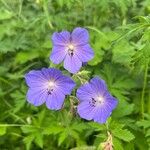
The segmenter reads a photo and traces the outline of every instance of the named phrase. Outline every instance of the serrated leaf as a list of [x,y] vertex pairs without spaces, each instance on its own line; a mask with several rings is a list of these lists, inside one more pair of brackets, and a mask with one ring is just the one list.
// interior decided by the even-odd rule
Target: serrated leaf
[[64,129],[64,128],[60,126],[51,126],[47,128],[45,128],[43,133],[47,135],[54,134],[55,135],[65,130]]
[[13,92],[11,95],[11,96],[14,100],[15,105],[13,109],[14,114],[15,113],[19,111],[20,109],[24,107],[26,100],[25,102],[25,97],[24,93],[23,93],[19,91],[15,91],[17,92]]
[[35,143],[41,148],[43,148],[43,135],[42,134],[37,132],[35,135]]
[[68,136],[69,135],[65,132],[63,132],[59,135],[58,142],[59,147],[65,140]]
[[70,130],[70,135],[75,139],[78,141],[80,139],[79,134],[79,133],[73,130]]
[[113,117],[119,118],[129,115],[133,112],[134,108],[134,104],[130,104],[127,102],[123,100],[122,100],[120,101],[119,102],[117,107],[113,112]]
[[86,125],[88,124],[80,123],[74,123],[71,127],[72,129],[77,131],[82,132],[84,130],[89,128],[91,126]]
[[128,67],[131,65],[132,57],[134,56],[135,52],[134,47],[130,45],[127,41],[122,41],[118,43],[113,47],[112,51],[113,53],[113,62],[119,63],[124,65]]
[[140,127],[144,127],[145,129],[150,127],[150,120],[140,120],[142,121],[137,121],[137,125]]
[[91,123],[87,123],[93,128],[95,129],[93,130],[100,131],[105,129],[105,125],[102,125],[98,123],[94,122],[89,122]]
[[31,145],[35,137],[33,136],[35,135],[29,135],[27,136],[23,139],[23,140],[26,146],[26,149],[29,150],[30,150]]
[[37,129],[33,126],[32,126],[28,125],[30,126],[22,126],[21,129],[23,132],[24,133],[32,133],[37,131]]
[[121,141],[114,137],[113,140],[113,142],[114,150],[124,150],[123,146],[122,145]]
[[127,129],[121,129],[117,128],[112,131],[113,136],[114,136],[124,141],[129,142],[135,138],[133,134]]
[[106,35],[105,37],[105,34],[97,29],[96,30],[93,26],[92,29],[94,28],[95,32],[96,31],[98,32],[96,33],[91,34],[92,39],[93,43],[92,41],[92,46],[94,53],[94,58],[90,61],[87,63],[93,66],[98,64],[99,63],[103,60],[104,52],[103,48],[108,46],[109,40],[108,40]]

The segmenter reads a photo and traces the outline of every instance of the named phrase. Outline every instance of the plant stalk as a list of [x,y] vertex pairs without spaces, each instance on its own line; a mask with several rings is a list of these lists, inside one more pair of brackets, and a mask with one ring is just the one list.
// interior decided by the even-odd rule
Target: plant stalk
[[144,78],[143,86],[141,98],[141,114],[143,120],[144,118],[144,114],[145,110],[144,106],[145,108],[144,103],[145,105],[144,99],[146,86],[147,80],[148,71],[148,67],[149,61],[146,61],[145,67]]

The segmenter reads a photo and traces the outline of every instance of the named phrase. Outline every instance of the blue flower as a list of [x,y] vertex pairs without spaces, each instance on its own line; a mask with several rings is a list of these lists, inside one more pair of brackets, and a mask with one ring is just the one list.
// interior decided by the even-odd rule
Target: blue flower
[[91,78],[90,82],[83,85],[77,90],[77,98],[79,99],[80,103],[77,108],[78,114],[79,114],[81,118],[83,118],[87,120],[93,120],[96,122],[101,123],[105,123],[107,119],[111,114],[113,109],[115,109],[118,103],[116,99],[108,92],[107,87],[104,80],[101,79],[97,77],[96,77],[92,79]]
[[80,69],[82,67],[82,63],[84,62],[88,62],[90,60],[94,57],[94,53],[92,49],[89,44],[89,35],[87,30],[83,28],[77,27],[79,28],[75,28],[72,33],[65,31],[59,32],[61,33],[56,32],[52,35],[52,39],[53,47],[52,52],[50,56],[50,60],[55,64],[58,64],[64,61],[64,68],[70,72],[73,73],[77,73]]
[[54,110],[58,110],[62,108],[64,102],[65,96],[71,94],[72,89],[76,86],[75,85],[74,81],[70,78],[66,76],[63,75],[59,70],[52,68],[44,68],[41,70],[35,70],[31,71],[25,75],[25,79],[27,84],[29,87],[27,94],[27,98],[28,102],[36,106],[43,105],[41,104],[46,103],[47,108]]

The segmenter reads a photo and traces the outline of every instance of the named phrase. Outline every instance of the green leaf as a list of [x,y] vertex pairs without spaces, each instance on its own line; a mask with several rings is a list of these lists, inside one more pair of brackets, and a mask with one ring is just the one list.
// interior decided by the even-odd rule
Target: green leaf
[[59,134],[58,143],[59,146],[63,143],[68,136],[69,135],[65,132],[61,132],[63,133]]
[[104,33],[98,29],[94,27],[87,27],[90,29],[97,32],[92,33],[91,36],[92,38],[90,39],[94,42],[92,42],[92,47],[94,51],[94,55],[95,54],[93,59],[90,61],[89,60],[89,64],[93,66],[96,65],[102,61],[105,53],[104,50],[108,49],[110,47],[110,43],[112,39],[111,37],[110,40],[108,36],[109,34],[108,32],[107,36],[104,34],[106,33]]
[[43,148],[43,135],[42,134],[37,132],[35,135],[35,143],[41,148]]
[[146,137],[149,137],[150,135],[150,130],[149,128],[146,132]]
[[29,126],[31,125],[27,126],[22,126],[21,129],[23,132],[24,133],[32,133],[38,131],[36,130],[38,129],[33,126]]
[[25,142],[27,147],[30,147],[31,143],[28,141],[30,140],[34,141],[36,144],[37,145],[42,148],[43,146],[43,133],[41,129],[42,128],[40,128],[33,126],[25,126],[21,127],[21,128],[24,134],[25,133],[29,135],[24,139],[24,143]]
[[6,131],[7,127],[5,126],[0,126],[0,136],[4,135],[5,133],[6,135]]
[[134,104],[130,104],[127,102],[123,100],[120,100],[118,103],[118,104],[117,108],[113,111],[113,117],[118,118],[120,118],[131,114],[134,110]]
[[11,96],[14,100],[15,106],[14,104],[13,111],[14,113],[18,112],[21,108],[23,108],[26,102],[25,100],[25,96],[23,92],[21,91],[16,91],[12,93]]
[[29,61],[38,57],[39,57],[39,54],[37,50],[29,50],[31,51],[24,52],[20,52],[16,55],[15,62],[16,63],[24,64],[25,63]]
[[112,50],[113,54],[113,62],[119,63],[124,65],[125,66],[130,67],[132,59],[133,55],[134,57],[135,52],[134,47],[129,44],[130,43],[124,40],[120,41],[119,43],[115,44]]
[[91,127],[87,124],[81,123],[74,123],[71,127],[72,129],[77,131],[81,132],[85,130],[90,128]]
[[121,141],[114,137],[113,140],[113,142],[114,150],[124,150],[123,146],[121,142]]
[[91,126],[95,131],[100,131],[105,130],[106,127],[104,126],[106,125],[102,125],[98,123],[94,122],[90,122],[88,123],[90,127]]
[[29,150],[30,150],[31,146],[32,143],[35,137],[33,136],[35,135],[30,135],[26,136],[23,140],[26,146],[26,149]]
[[11,12],[5,9],[2,9],[1,7],[0,12],[0,20],[3,20],[12,18],[14,14]]
[[124,141],[129,142],[135,138],[133,134],[127,129],[121,129],[117,128],[113,130],[112,133],[114,136]]
[[59,133],[64,131],[64,128],[60,126],[56,126],[55,125],[45,128],[43,133],[47,135],[54,134],[55,135]]
[[150,127],[150,120],[139,120],[141,121],[137,121],[137,125],[140,127],[146,128],[145,129]]
[[111,131],[113,136],[124,141],[129,142],[135,138],[134,135],[127,129],[123,129],[125,128],[125,124],[122,124],[116,121],[113,121],[113,120],[109,123],[109,127]]

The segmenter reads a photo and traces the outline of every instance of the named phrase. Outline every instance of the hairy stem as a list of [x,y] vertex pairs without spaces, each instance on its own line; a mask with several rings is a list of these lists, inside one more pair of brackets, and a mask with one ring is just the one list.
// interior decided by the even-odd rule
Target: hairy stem
[[148,67],[149,61],[146,61],[145,67],[144,78],[143,86],[141,98],[141,111],[142,119],[144,119],[144,111],[145,113],[144,104],[144,98],[146,86],[147,81]]

